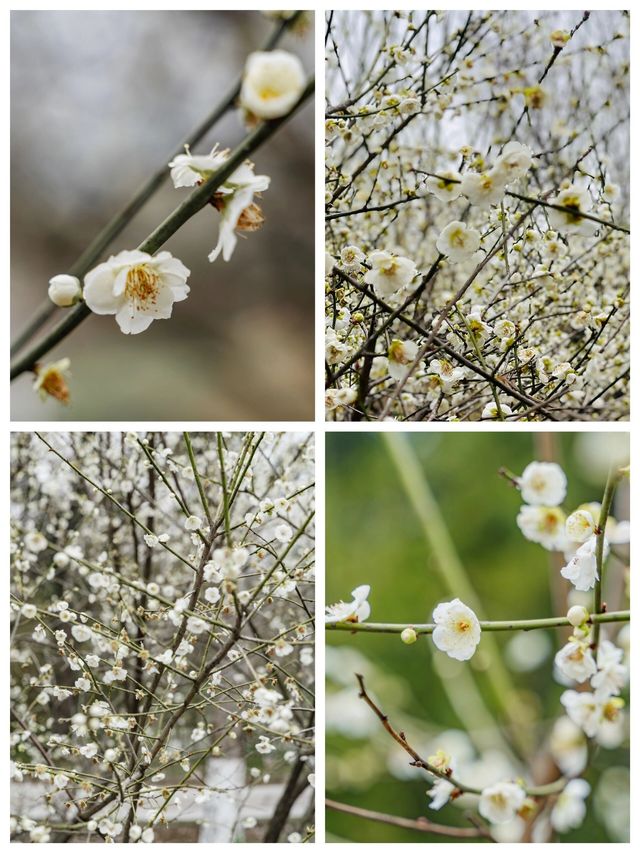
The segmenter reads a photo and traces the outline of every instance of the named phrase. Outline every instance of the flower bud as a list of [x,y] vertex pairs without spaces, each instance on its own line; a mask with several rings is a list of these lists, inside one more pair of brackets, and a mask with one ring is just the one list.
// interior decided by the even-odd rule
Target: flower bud
[[570,624],[575,627],[579,627],[589,620],[590,615],[587,609],[581,605],[575,605],[571,607],[567,613],[567,618]]
[[415,643],[417,639],[417,633],[413,628],[407,627],[401,633],[401,638],[402,642],[408,645]]
[[82,295],[82,291],[79,279],[75,276],[64,274],[60,274],[51,278],[49,282],[48,295],[52,302],[59,307],[70,307],[79,301]]

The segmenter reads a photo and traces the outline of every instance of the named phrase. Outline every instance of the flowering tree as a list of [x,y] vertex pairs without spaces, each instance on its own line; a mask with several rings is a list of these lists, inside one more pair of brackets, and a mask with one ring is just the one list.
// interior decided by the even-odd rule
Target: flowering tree
[[[313,821],[313,588],[313,442],[310,434],[242,433],[181,434],[171,433],[17,434],[12,445],[13,485],[11,606],[12,620],[12,771],[14,782],[12,832],[19,841],[171,841],[171,825],[180,820],[186,804],[206,804],[202,822],[215,824],[229,796],[240,805],[229,815],[228,840],[309,840]],[[271,780],[279,784],[268,815],[259,825],[249,799]],[[230,786],[218,770],[233,758],[242,767]]]
[[[504,470],[500,472],[520,493],[522,506],[514,520],[524,537],[557,556],[555,572],[570,584],[563,611],[520,620],[492,620],[458,559],[437,504],[418,471],[418,463],[406,438],[389,432],[385,442],[433,551],[438,571],[452,598],[435,605],[430,623],[370,622],[369,584],[354,588],[351,599],[326,607],[326,630],[347,632],[354,640],[363,635],[394,635],[409,646],[428,636],[435,654],[434,666],[445,681],[458,681],[458,703],[452,702],[460,718],[469,726],[468,735],[453,728],[432,733],[426,750],[416,721],[408,732],[400,730],[387,706],[394,703],[393,693],[403,690],[401,680],[379,698],[373,697],[366,672],[375,680],[375,668],[355,653],[328,665],[328,674],[344,686],[338,697],[358,696],[365,710],[341,708],[342,719],[350,719],[356,731],[374,734],[369,724],[373,719],[396,742],[398,777],[407,778],[416,771],[428,784],[429,809],[444,810],[444,820],[412,819],[329,800],[328,807],[352,816],[457,839],[547,842],[581,826],[587,813],[588,802],[601,770],[593,769],[600,750],[620,749],[626,738],[625,695],[628,679],[629,610],[609,607],[603,597],[603,580],[614,599],[626,604],[625,578],[629,523],[612,515],[615,492],[628,475],[628,468],[612,466],[600,501],[566,507],[567,476],[557,463],[532,461],[519,476]],[[537,634],[555,628],[560,641],[548,674],[564,687],[547,717],[539,721],[511,685],[503,653],[494,640],[497,632]],[[489,734],[492,724],[472,679],[464,670],[479,652],[485,658],[477,664],[502,716],[495,740]],[[464,809],[468,827],[452,816],[451,805]],[[465,664],[447,668],[436,660],[442,656]],[[348,679],[343,671],[345,662],[361,668]],[[616,827],[617,841],[628,837],[628,824]],[[535,641],[529,650],[513,651],[513,655],[534,655]],[[628,790],[619,795],[628,800]]]
[[[189,266],[162,247],[201,210],[208,209],[218,228],[217,242],[207,254],[210,262],[231,260],[240,233],[244,236],[260,228],[265,221],[258,201],[270,185],[270,176],[257,173],[251,158],[281,129],[314,94],[313,76],[308,77],[298,56],[277,46],[287,31],[306,26],[310,15],[292,10],[267,14],[276,21],[266,44],[246,57],[235,84],[213,109],[186,137],[101,231],[75,262],[62,272],[52,270],[46,300],[12,342],[11,381],[30,371],[35,375],[34,389],[43,397],[69,403],[68,377],[72,362],[65,356],[46,362],[49,352],[92,315],[113,315],[122,334],[133,335],[145,332],[154,321],[172,318],[175,304],[190,297]],[[122,247],[106,259],[104,254],[170,176],[175,189],[185,196],[138,245]],[[235,111],[244,132],[233,150],[215,145],[210,152],[191,150]],[[55,325],[36,339],[46,324],[55,317]]]
[[628,248],[628,15],[624,12],[340,12],[329,13],[326,34],[327,86],[326,145],[326,407],[328,419],[473,420],[559,420],[624,419],[628,417]]

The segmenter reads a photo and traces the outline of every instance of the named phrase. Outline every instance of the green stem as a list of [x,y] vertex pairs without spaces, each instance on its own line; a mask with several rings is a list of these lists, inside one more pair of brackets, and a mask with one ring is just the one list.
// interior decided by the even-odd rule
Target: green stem
[[[152,255],[192,217],[209,203],[216,191],[235,170],[285,123],[311,95],[315,89],[313,77],[307,84],[298,102],[285,117],[262,123],[253,131],[236,147],[222,167],[200,186],[165,219],[137,248]],[[81,303],[68,312],[67,316],[23,356],[15,361],[11,368],[11,381],[26,371],[34,368],[35,364],[55,346],[59,343],[91,313],[85,303]]]
[[[595,555],[597,571],[597,578],[594,591],[594,613],[601,615],[603,610],[602,595],[602,589],[604,569],[604,546],[606,525],[609,517],[615,491],[624,473],[622,469],[612,469],[609,472],[602,501],[600,515],[596,532],[596,540]],[[594,623],[593,634],[593,651],[595,656],[597,652],[600,634],[600,619]]]
[[[432,634],[436,626],[431,623],[418,624],[412,623],[371,623],[367,622],[359,623],[341,622],[325,625],[326,630],[346,631],[356,633],[401,634],[406,628],[411,628],[419,635],[428,635]],[[480,626],[483,632],[508,631],[525,631],[563,627],[570,627],[571,624],[566,617],[552,617],[539,619],[521,620],[491,621],[481,621]],[[630,610],[591,614],[589,621],[594,627],[604,623],[630,622]]]
[[[123,230],[164,182],[168,176],[167,163],[183,152],[186,146],[190,147],[197,144],[206,134],[232,107],[240,92],[241,79],[239,79],[232,90],[225,98],[180,144],[165,160],[163,164],[138,190],[133,197],[104,227],[68,270],[69,274],[82,278],[95,264],[109,245]],[[10,355],[15,355],[47,321],[56,311],[56,306],[47,298],[37,309],[27,326],[16,338],[11,346]],[[302,13],[298,11],[292,18],[281,22],[266,42],[263,51],[270,51],[275,47],[285,32]]]
[[[406,435],[398,433],[383,433],[382,437],[421,525],[424,537],[435,557],[435,565],[446,588],[460,599],[475,612],[479,619],[483,619],[483,608],[458,555],[437,502]],[[504,664],[494,637],[490,634],[485,638],[484,647],[492,663],[484,670],[498,705],[511,724],[510,728],[514,741],[522,752],[527,752],[531,744],[522,720],[527,719],[527,713]]]

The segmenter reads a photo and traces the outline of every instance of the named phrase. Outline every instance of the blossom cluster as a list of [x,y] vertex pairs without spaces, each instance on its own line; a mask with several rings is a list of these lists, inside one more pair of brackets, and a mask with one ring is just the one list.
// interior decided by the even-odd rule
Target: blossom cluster
[[[626,14],[593,13],[582,22],[578,13],[547,14],[474,12],[468,27],[462,12],[344,12],[333,14],[327,43],[326,186],[326,411],[328,419],[531,420],[598,420],[628,418],[629,318],[628,155],[622,129],[628,119],[628,22]],[[552,56],[543,84],[536,79]],[[476,27],[484,36],[476,42],[468,33]],[[597,74],[600,82],[590,95],[589,81]],[[364,53],[368,63],[354,59]]]
[[[13,624],[12,665],[12,773],[14,784],[13,836],[19,841],[57,841],[75,838],[109,841],[158,841],[179,816],[186,797],[203,804],[214,795],[216,760],[234,756],[246,764],[246,792],[271,782],[285,784],[290,775],[313,784],[313,440],[309,434],[231,433],[181,435],[172,433],[14,435],[13,446],[11,614]],[[281,829],[307,837],[309,826],[288,818]],[[256,841],[258,819],[236,828],[238,841],[251,830]],[[21,807],[25,796],[35,802],[24,812]]]

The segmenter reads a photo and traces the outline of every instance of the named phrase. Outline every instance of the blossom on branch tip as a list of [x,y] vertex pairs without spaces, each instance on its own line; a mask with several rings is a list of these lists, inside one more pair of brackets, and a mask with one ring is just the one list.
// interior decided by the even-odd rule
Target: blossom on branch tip
[[84,298],[88,308],[96,314],[114,315],[122,332],[126,334],[137,334],[147,329],[155,319],[171,318],[173,303],[186,299],[190,289],[186,282],[190,272],[179,260],[166,251],[161,252],[154,256],[139,250],[125,250],[98,265],[84,277]]
[[461,661],[471,659],[481,638],[481,630],[479,622],[473,610],[456,598],[452,601],[439,604],[433,611],[433,619],[436,625],[432,637],[434,643],[439,650],[443,651],[450,657]]
[[[579,547],[571,559],[561,570],[561,575],[572,583],[575,588],[580,591],[586,591],[593,588],[599,576],[596,555],[597,537],[593,535]],[[605,537],[603,545],[603,560],[608,555],[609,545]]]
[[541,545],[548,550],[561,550],[564,546],[566,540],[565,531],[565,514],[561,508],[556,506],[541,506],[523,505],[520,509],[516,521],[519,528],[526,538]]
[[303,92],[305,84],[304,68],[298,57],[284,50],[250,53],[246,63],[240,95],[240,104],[251,116],[267,120],[278,118],[287,114],[295,106]]
[[566,495],[567,481],[566,475],[560,466],[555,463],[543,462],[531,462],[525,469],[519,480],[519,486],[524,502],[531,505],[556,506],[562,503]]
[[371,590],[369,585],[361,585],[353,590],[351,594],[354,599],[350,602],[345,602],[341,601],[335,604],[326,606],[325,624],[334,624],[340,622],[352,622],[356,623],[365,621],[369,617],[371,610],[368,600],[367,600]]

